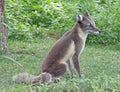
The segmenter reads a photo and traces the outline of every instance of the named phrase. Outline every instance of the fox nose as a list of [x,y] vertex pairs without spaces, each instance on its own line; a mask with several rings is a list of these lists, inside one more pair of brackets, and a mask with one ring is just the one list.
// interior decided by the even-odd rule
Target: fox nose
[[97,30],[100,34],[101,32],[102,31],[97,28],[96,32]]
[[98,29],[98,32],[101,33],[101,30]]
[[92,33],[95,34],[99,34],[100,32],[100,30],[96,28],[94,32]]

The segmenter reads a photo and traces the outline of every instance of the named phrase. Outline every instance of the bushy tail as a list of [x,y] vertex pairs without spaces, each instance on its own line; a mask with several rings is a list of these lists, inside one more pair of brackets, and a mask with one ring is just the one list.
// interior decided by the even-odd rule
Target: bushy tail
[[21,73],[17,75],[13,76],[13,81],[17,83],[22,83],[31,84],[35,85],[41,83],[39,82],[43,82],[48,83],[52,81],[52,75],[49,73],[43,72],[45,73],[41,73],[41,74],[37,76],[31,75],[27,73]]

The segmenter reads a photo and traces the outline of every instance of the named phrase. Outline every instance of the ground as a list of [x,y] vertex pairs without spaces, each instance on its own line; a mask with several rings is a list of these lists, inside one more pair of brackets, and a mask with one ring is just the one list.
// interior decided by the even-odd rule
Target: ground
[[42,61],[54,42],[57,40],[53,39],[47,38],[45,39],[37,39],[37,41],[28,41],[30,42],[17,41],[9,40],[9,50],[8,54],[3,54],[5,55],[0,56],[0,92],[120,92],[120,51],[116,49],[112,46],[92,45],[86,45],[86,46],[82,54],[79,58],[80,58],[80,64],[82,72],[82,78],[79,78],[77,74],[76,74],[75,78],[71,78],[69,74],[67,73],[65,74],[60,82],[56,83],[44,84],[40,84],[40,85],[36,87],[32,87],[31,85],[21,84],[17,84],[12,81],[12,76],[19,73],[23,72],[22,68],[12,61],[2,56],[12,57],[11,58],[17,61],[24,66],[28,73],[35,74],[35,75],[39,74],[40,70],[40,66]]

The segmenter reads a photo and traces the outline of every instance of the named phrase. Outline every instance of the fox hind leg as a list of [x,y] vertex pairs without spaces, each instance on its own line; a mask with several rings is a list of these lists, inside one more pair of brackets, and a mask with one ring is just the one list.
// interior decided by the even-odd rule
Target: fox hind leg
[[54,65],[57,66],[53,68],[55,69],[52,69],[51,73],[53,77],[59,77],[63,75],[67,70],[67,68],[66,64],[61,63],[61,64]]

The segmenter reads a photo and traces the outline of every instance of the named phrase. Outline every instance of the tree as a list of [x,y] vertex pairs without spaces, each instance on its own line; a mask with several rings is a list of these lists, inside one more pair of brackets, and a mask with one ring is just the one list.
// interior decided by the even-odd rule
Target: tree
[[0,48],[1,52],[7,52],[7,33],[4,23],[5,25],[4,20],[4,0],[0,0]]

